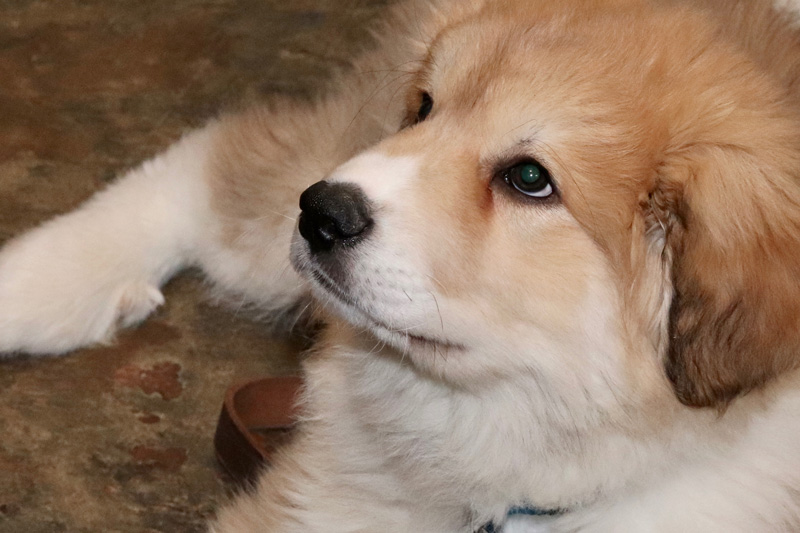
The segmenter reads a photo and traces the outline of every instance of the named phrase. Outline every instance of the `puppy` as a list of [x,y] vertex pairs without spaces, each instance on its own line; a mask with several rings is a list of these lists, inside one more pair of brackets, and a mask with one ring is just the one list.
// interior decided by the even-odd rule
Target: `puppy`
[[469,533],[479,530],[570,532],[771,532],[800,530],[800,41],[788,2],[652,0],[410,0],[393,7],[375,33],[380,44],[338,77],[325,98],[310,104],[278,101],[240,115],[222,117],[121,179],[79,209],[15,239],[0,252],[0,352],[58,353],[110,338],[117,327],[139,322],[164,300],[158,287],[181,267],[198,266],[221,288],[242,295],[278,316],[310,297],[328,324],[306,364],[307,384],[299,433],[252,490],[218,513],[215,532],[396,532]]

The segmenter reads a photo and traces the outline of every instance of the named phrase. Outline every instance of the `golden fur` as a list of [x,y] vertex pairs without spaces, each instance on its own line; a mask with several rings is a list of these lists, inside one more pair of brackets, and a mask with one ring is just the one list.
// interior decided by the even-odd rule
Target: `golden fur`
[[[116,232],[112,235],[151,260],[142,277],[151,291],[185,264],[198,264],[220,286],[282,316],[310,313],[328,323],[306,364],[307,384],[299,433],[250,492],[238,496],[211,527],[218,532],[471,532],[491,520],[503,525],[509,507],[531,504],[564,514],[505,522],[506,531],[599,532],[800,531],[800,83],[800,40],[790,2],[731,0],[410,0],[397,3],[374,31],[376,44],[333,80],[325,96],[309,104],[278,100],[264,107],[219,119],[79,212],[81,217],[105,221],[112,205],[196,156],[199,166],[163,194],[182,206],[179,211],[152,209],[165,228],[155,247],[149,234]],[[74,310],[63,322],[36,313],[35,292],[17,289],[49,271],[43,250],[81,229],[78,214],[31,233],[0,254],[0,309],[17,309],[11,317],[0,316],[0,350],[63,350],[113,333],[107,319],[90,331]],[[336,254],[336,268],[325,266],[295,230],[297,197],[321,178],[359,188],[371,204],[375,226],[363,243]],[[558,193],[540,201],[521,196],[504,182],[502,170],[533,158],[549,170]],[[112,319],[133,322],[150,308],[124,293],[134,317],[109,304]],[[73,301],[83,285],[55,284],[48,301]],[[97,279],[105,276],[74,243],[74,263]],[[59,338],[16,335],[52,319]],[[424,93],[434,100],[430,117],[417,116]],[[294,274],[284,252],[291,247]]]

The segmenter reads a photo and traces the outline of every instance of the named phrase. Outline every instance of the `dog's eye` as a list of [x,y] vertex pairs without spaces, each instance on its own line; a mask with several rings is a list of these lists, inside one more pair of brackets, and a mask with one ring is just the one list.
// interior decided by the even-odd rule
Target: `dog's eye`
[[427,92],[423,92],[421,96],[421,101],[420,106],[417,112],[416,121],[417,123],[421,122],[426,119],[431,112],[433,108],[433,99]]
[[546,198],[553,194],[554,190],[549,173],[542,165],[533,160],[519,163],[506,169],[502,175],[505,182],[519,192],[527,196],[538,198]]

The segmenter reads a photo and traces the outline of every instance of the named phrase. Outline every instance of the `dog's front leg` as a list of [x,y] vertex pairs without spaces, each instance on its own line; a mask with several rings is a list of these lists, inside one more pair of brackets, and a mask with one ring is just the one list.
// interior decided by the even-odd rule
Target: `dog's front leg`
[[188,135],[163,154],[127,174],[72,213],[56,218],[12,241],[0,251],[0,352],[59,353],[107,339],[117,327],[131,325],[143,319],[164,301],[159,286],[173,273],[192,261],[201,238],[208,229],[209,194],[206,176],[217,124],[213,123],[204,129]]
[[118,327],[138,323],[164,301],[159,288],[175,272],[186,266],[199,266],[220,287],[256,304],[269,315],[279,315],[296,304],[303,291],[298,277],[289,266],[288,251],[301,191],[355,153],[379,139],[387,127],[396,127],[403,103],[394,84],[386,84],[380,76],[356,72],[342,84],[347,87],[314,104],[283,100],[239,114],[226,116],[189,135],[161,155],[128,173],[73,212],[59,217],[15,239],[0,250],[0,353],[57,354],[109,339]]
[[[405,112],[404,90],[414,67],[419,35],[406,36],[407,20],[401,18],[382,27],[383,39],[392,46],[365,54],[346,75],[339,76],[328,96],[309,104],[283,100],[236,115],[227,116],[184,138],[162,155],[122,177],[75,212],[57,218],[0,248],[0,354],[19,352],[57,354],[110,338],[118,327],[134,324],[147,316],[164,300],[158,287],[182,266],[197,265],[219,286],[275,316],[296,304],[303,291],[289,264],[288,251],[300,192],[337,166],[399,127]],[[421,2],[418,9],[408,10],[416,23],[427,3]]]

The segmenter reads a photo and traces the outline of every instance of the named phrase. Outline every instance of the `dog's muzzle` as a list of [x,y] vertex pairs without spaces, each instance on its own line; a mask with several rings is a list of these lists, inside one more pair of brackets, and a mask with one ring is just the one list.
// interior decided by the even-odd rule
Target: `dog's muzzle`
[[303,238],[308,242],[311,252],[315,254],[332,251],[335,247],[354,246],[366,236],[373,224],[370,205],[363,191],[357,185],[346,183],[331,183],[321,180],[303,192],[300,198],[301,213],[299,218],[298,229]]

